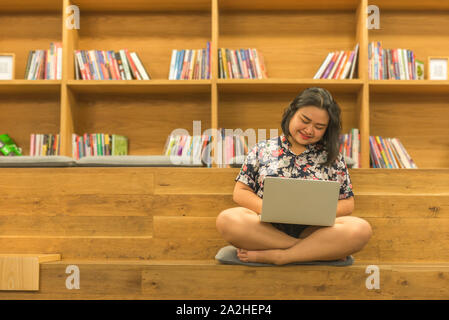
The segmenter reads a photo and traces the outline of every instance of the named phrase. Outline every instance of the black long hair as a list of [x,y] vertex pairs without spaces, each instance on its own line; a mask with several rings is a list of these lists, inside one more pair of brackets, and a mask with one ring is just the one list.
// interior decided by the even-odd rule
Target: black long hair
[[341,109],[328,90],[318,87],[313,87],[306,89],[296,96],[284,112],[281,123],[281,127],[283,132],[286,137],[290,137],[289,126],[291,120],[297,111],[303,107],[310,106],[315,106],[328,112],[329,118],[328,126],[325,133],[320,141],[327,152],[327,160],[321,164],[327,166],[332,165],[337,158],[339,154],[340,143],[339,139],[342,128],[341,115]]

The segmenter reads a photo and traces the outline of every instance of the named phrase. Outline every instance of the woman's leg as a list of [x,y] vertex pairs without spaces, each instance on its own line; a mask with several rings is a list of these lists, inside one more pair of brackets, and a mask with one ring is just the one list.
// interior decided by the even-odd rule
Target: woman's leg
[[[321,260],[336,260],[359,251],[363,248],[370,238],[372,234],[372,229],[368,222],[360,218],[349,216],[337,217],[334,226],[311,229],[310,234],[293,246],[286,249],[262,250],[257,251],[243,250],[239,250],[238,256],[240,260],[250,262],[256,262],[280,264],[285,264],[295,262],[299,262]],[[304,232],[308,232],[307,228]]]
[[216,220],[216,226],[218,231],[224,239],[236,247],[251,250],[280,249],[286,249],[291,247],[298,243],[299,239],[290,236],[274,227],[269,223],[261,222],[257,213],[249,209],[242,207],[238,207],[225,210],[220,213]]

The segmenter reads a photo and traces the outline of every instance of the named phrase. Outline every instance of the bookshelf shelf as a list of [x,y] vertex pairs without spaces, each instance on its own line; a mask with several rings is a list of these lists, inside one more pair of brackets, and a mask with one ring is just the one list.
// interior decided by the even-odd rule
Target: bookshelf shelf
[[0,82],[0,93],[5,94],[17,94],[24,93],[22,94],[31,93],[50,93],[58,95],[60,94],[61,87],[62,81],[60,80],[5,80]]
[[[301,90],[313,86],[328,88],[342,108],[343,134],[354,128],[359,128],[361,137],[361,167],[369,169],[369,135],[396,137],[402,141],[419,168],[449,168],[449,141],[449,81],[413,80],[368,80],[368,42],[380,40],[385,48],[407,48],[414,51],[417,57],[426,62],[428,56],[449,56],[449,3],[440,1],[358,0],[312,0],[308,1],[232,0],[97,0],[52,0],[11,2],[0,0],[0,52],[10,52],[16,55],[15,80],[0,82],[0,112],[14,116],[13,124],[23,120],[19,112],[26,113],[24,126],[11,125],[5,128],[25,151],[29,151],[29,134],[34,133],[60,133],[62,155],[72,156],[71,134],[102,132],[126,135],[129,139],[129,155],[156,155],[162,153],[166,138],[174,129],[183,128],[193,134],[192,123],[196,120],[201,121],[201,130],[222,128],[265,129],[268,139],[271,129],[280,131],[280,121],[284,109]],[[125,48],[137,52],[152,80],[75,80],[73,50],[119,50]],[[218,48],[256,48],[263,56],[269,79],[218,79]],[[204,49],[209,40],[211,47],[211,80],[168,80],[172,49]],[[48,49],[50,42],[63,42],[63,65],[62,80],[23,80],[29,50]],[[328,53],[339,50],[352,50],[359,43],[359,64],[354,80],[325,80],[312,78]],[[367,7],[372,4],[379,6],[381,14],[381,27],[377,30],[367,29]],[[80,10],[80,29],[66,29],[65,22],[68,16],[65,8],[76,4]]]
[[73,91],[79,93],[114,93],[123,94],[146,93],[210,93],[211,89],[211,80],[71,80],[67,81],[68,87]]
[[449,81],[429,80],[370,80],[369,82],[370,92],[375,93],[398,93],[396,94],[404,93],[406,94],[411,93],[415,93],[432,94],[439,93],[443,94],[449,92]]
[[363,85],[363,81],[357,79],[351,80],[335,80],[301,79],[276,79],[271,78],[267,79],[256,79],[252,80],[242,79],[218,79],[217,82],[219,92],[249,92],[253,93],[262,92],[297,92],[312,86],[321,86],[333,92],[346,93],[355,93],[359,91]]

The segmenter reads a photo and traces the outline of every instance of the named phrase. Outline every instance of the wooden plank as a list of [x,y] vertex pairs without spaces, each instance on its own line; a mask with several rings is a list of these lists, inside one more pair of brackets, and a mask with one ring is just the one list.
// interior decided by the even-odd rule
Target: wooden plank
[[0,254],[0,290],[8,290],[35,291],[39,290],[39,263],[54,261],[60,260],[60,254],[34,254]]
[[29,253],[40,252],[44,253],[61,252],[63,259],[135,259],[146,260],[157,259],[190,260],[213,259],[220,248],[228,244],[224,240],[218,239],[208,239],[200,241],[196,239],[155,239],[150,236],[143,236],[139,237],[133,236],[80,236],[76,237],[62,236],[0,236],[0,248],[2,248],[2,253]]
[[194,193],[209,194],[227,194],[232,193],[235,184],[234,180],[238,174],[238,170],[231,170],[219,168],[198,168],[194,170],[185,170],[181,168],[168,169],[162,168],[157,171],[155,178],[155,194],[190,194]]
[[52,216],[94,217],[111,216],[131,216],[138,217],[149,216],[152,210],[152,204],[154,201],[151,195],[139,194],[70,194],[66,195],[40,194],[12,194],[8,193],[0,195],[0,201],[2,204],[2,209],[0,212],[0,216]]
[[448,194],[449,190],[449,169],[350,169],[349,171],[352,182],[354,193],[372,193],[376,192],[386,194],[395,193],[408,194],[414,193],[423,194]]
[[59,215],[70,216],[89,216],[93,217],[108,216],[151,216],[155,214],[163,216],[215,216],[224,209],[237,206],[232,199],[232,195],[182,194],[152,195],[140,195],[118,194],[114,195],[102,194],[84,194],[62,195],[58,196],[50,195],[31,195],[26,197],[23,195],[15,196],[8,194],[0,194],[0,201],[2,208],[0,212],[0,217],[9,215],[20,216],[55,216]]
[[412,194],[408,195],[396,195],[362,194],[357,194],[355,197],[355,208],[352,215],[364,218],[372,217],[385,218],[449,218],[449,195],[416,195]]
[[134,236],[152,236],[153,222],[153,217],[111,216],[94,217],[86,216],[77,217],[75,216],[55,215],[57,216],[2,216],[0,224],[0,234],[5,235],[38,236]]
[[[366,272],[368,264],[357,263],[352,266],[339,268],[327,266],[298,266],[257,268],[253,267],[220,265],[210,261],[143,261],[100,261],[69,260],[41,264],[41,284],[39,292],[0,292],[0,299],[176,299],[317,299],[414,299],[418,298],[431,299],[447,299],[449,295],[449,264],[401,264],[395,265],[379,264],[379,289],[370,290],[365,286],[368,276]],[[80,290],[66,289],[65,281],[68,276],[66,269],[69,264],[78,266],[80,273]]]
[[[142,236],[71,236],[4,236],[0,237],[0,245],[3,253],[61,252],[64,258],[103,259],[171,259],[175,260],[190,259],[212,259],[221,247],[226,246],[227,242],[220,238],[215,228],[215,218],[189,218],[161,218],[159,226],[156,222],[155,238]],[[370,261],[374,263],[397,262],[428,262],[441,263],[449,260],[449,232],[449,219],[415,218],[367,218],[373,229],[373,236],[363,250],[354,255],[357,261]],[[172,230],[168,226],[168,222],[173,222]],[[182,219],[176,223],[175,219]],[[202,224],[198,227],[198,220]],[[197,232],[199,227],[203,231]],[[437,242],[434,237],[439,237]]]
[[281,269],[271,268],[255,268],[240,266],[186,266],[181,269],[171,266],[155,266],[150,269],[144,270],[142,277],[142,289],[144,294],[159,297],[163,299],[181,299],[190,295],[191,299],[305,299],[309,296],[321,296],[324,300],[328,297],[343,297],[356,292],[360,299],[375,299],[383,295],[382,290],[368,291],[365,286],[366,275],[360,266],[330,269],[329,267],[317,266],[303,266],[285,267]]
[[2,256],[0,259],[0,290],[33,290],[31,291],[39,290],[39,262],[38,257],[32,256],[24,257],[16,256],[12,257],[6,256]]
[[216,217],[172,217],[154,216],[153,228],[154,228],[153,234],[154,238],[161,239],[222,239],[215,226]]
[[441,263],[449,260],[449,219],[421,218],[367,218],[366,220],[371,224],[373,231],[373,236],[363,250],[354,255],[356,258],[364,261],[383,262],[428,262]]
[[153,190],[153,174],[144,168],[40,168],[36,169],[22,168],[4,168],[2,171],[2,179],[0,183],[1,190],[9,190],[11,196],[16,196],[18,197],[40,195],[40,196],[49,195],[86,194],[151,194]]
[[57,261],[61,259],[61,255],[59,254],[1,254],[0,252],[0,258],[11,257],[36,257],[39,263]]

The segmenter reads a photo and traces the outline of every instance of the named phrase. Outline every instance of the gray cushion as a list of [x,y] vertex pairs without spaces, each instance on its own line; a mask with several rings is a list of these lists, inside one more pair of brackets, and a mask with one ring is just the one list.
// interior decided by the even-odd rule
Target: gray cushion
[[[215,257],[215,259],[224,264],[233,264],[251,266],[275,266],[277,265],[264,263],[244,262],[239,259],[237,255],[237,250],[238,249],[231,245],[221,248]],[[348,266],[353,264],[354,260],[352,256],[347,256],[345,260],[318,261],[302,262],[297,262],[286,265],[319,265],[342,266]]]
[[75,165],[75,160],[69,157],[63,156],[0,156],[0,167],[66,167]]
[[102,167],[107,166],[204,166],[201,164],[195,164],[188,158],[183,158],[179,156],[150,155],[152,156],[87,156],[80,159],[76,161],[76,166],[98,166]]

